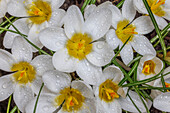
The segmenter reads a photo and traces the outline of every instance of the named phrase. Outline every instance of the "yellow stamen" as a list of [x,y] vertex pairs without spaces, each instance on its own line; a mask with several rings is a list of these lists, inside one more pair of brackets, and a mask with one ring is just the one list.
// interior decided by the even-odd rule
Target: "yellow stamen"
[[157,9],[160,5],[165,4],[165,0],[159,0],[157,3],[157,0],[155,0],[151,7],[151,10],[153,10]]
[[155,72],[154,71],[155,67],[155,63],[151,60],[147,60],[149,61],[145,61],[143,67],[142,73],[145,73],[143,74],[148,75],[152,73],[154,74]]

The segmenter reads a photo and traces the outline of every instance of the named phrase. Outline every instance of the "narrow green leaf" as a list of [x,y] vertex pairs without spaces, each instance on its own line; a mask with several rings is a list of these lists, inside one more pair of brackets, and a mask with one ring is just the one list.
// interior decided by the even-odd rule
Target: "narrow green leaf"
[[15,113],[16,109],[17,111],[17,106],[16,106],[9,112],[11,113]]
[[121,7],[123,4],[125,0],[123,0],[116,5],[118,8],[122,8]]
[[81,9],[81,12],[84,13],[84,9],[85,9],[87,5],[90,5],[88,4],[92,1],[90,0],[85,0],[85,1]]
[[7,109],[7,113],[9,113],[10,106],[12,97],[12,95],[9,97]]

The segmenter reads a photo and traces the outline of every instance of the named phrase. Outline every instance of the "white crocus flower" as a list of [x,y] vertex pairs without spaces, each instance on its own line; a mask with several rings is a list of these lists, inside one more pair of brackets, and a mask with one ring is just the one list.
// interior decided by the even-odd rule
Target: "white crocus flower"
[[72,72],[76,71],[79,76],[86,82],[90,84],[96,84],[96,80],[97,76],[101,73],[101,67],[99,66],[103,66],[110,62],[114,54],[112,50],[106,42],[97,40],[104,36],[110,27],[111,23],[111,11],[105,8],[101,9],[103,8],[97,10],[90,14],[88,18],[84,21],[83,16],[79,8],[78,7],[73,5],[74,6],[70,6],[65,17],[64,18],[64,29],[62,28],[48,28],[44,30],[40,33],[40,40],[44,46],[54,51],[56,51],[52,58],[53,60],[53,64],[56,69],[63,72]]
[[[124,78],[122,73],[120,70],[120,69],[113,65],[110,66],[104,69],[103,74],[98,81],[98,82],[94,89],[95,94],[96,98],[96,109],[97,113],[122,113],[122,109],[132,112],[138,112],[131,101],[128,97],[125,98],[127,92],[127,88],[122,88],[118,86],[118,83]],[[142,112],[144,112],[146,111],[144,106],[142,102],[139,98],[139,97],[136,92],[130,91],[128,92],[131,97],[135,103],[139,108]],[[144,99],[145,103],[147,102]]]
[[[162,70],[163,66],[163,62],[158,58],[152,55],[144,55],[140,60],[137,70],[137,78],[138,80],[142,80],[147,79],[156,75]],[[153,85],[154,81],[150,82],[147,84]]]
[[14,102],[15,102],[20,111],[24,112],[25,107],[28,103],[34,96],[34,92],[36,94],[38,94],[40,88],[42,83],[42,80],[41,75],[47,70],[53,69],[52,62],[52,58],[49,56],[45,55],[41,55],[36,57],[32,60],[32,51],[31,47],[25,40],[20,37],[16,37],[13,44],[12,49],[12,54],[4,50],[0,49],[0,69],[1,69],[8,72],[13,72],[13,73],[0,77],[0,101],[2,101],[6,99],[13,93]]
[[[60,72],[56,70],[51,70],[53,71],[47,71],[43,76],[43,80],[48,89],[53,93],[49,93],[40,96],[39,101],[37,107],[36,113],[51,113],[55,111],[59,106],[63,106],[62,107],[58,112],[59,113],[70,113],[68,112],[74,113],[72,112],[79,113],[95,113],[95,108],[94,97],[93,92],[91,86],[87,84],[82,81],[78,80],[79,81],[72,81],[71,83],[71,79],[70,75]],[[36,98],[30,102],[27,106],[26,109],[26,113],[32,113],[33,111],[36,99]]]
[[[157,96],[153,101],[153,106],[158,109],[162,111],[169,112],[170,112],[170,106],[169,108],[170,104],[170,101],[169,103],[170,97],[170,93],[168,89],[166,93],[162,93],[159,91],[155,91],[151,93],[156,93],[157,95]],[[170,74],[169,74],[165,76],[164,75],[165,85],[166,87],[170,87]],[[170,67],[169,67],[165,69],[163,73],[164,74],[169,73],[170,71]],[[155,87],[157,87],[161,86],[162,88],[162,83],[160,79],[156,80],[159,81],[156,83],[159,85]]]
[[[149,6],[150,6],[152,13],[153,13],[157,23],[158,23],[158,25],[161,30],[167,25],[168,25],[167,21],[165,19],[169,20],[170,22],[170,1],[168,0],[147,0]],[[143,0],[133,0],[134,5],[137,11],[138,11],[143,14],[147,14],[148,16],[148,12],[144,5]]]
[[132,36],[131,37],[128,42],[121,51],[120,54],[121,57],[123,61],[126,65],[133,59],[133,48],[137,53],[142,54],[140,55],[151,54],[156,55],[156,52],[152,45],[149,41],[143,34],[147,34],[153,30],[154,28],[152,23],[149,17],[147,16],[141,16],[137,18],[134,20],[136,13],[135,9],[134,9],[132,0],[126,0],[123,5],[122,8],[122,14],[120,11],[117,7],[113,5],[109,2],[107,2],[101,7],[108,7],[112,12],[112,25],[114,28],[115,29],[111,29],[106,35],[106,40],[108,44],[113,48],[111,49],[115,49],[119,46],[120,49],[122,46],[130,36]]
[[[8,5],[8,13],[14,16],[19,17],[26,17],[23,19],[28,18],[22,24],[18,25],[19,27],[24,26],[29,26],[30,30],[28,34],[28,39],[32,42],[37,46],[41,48],[43,47],[43,46],[39,40],[39,32],[43,29],[47,27],[54,26],[61,26],[62,24],[62,18],[64,17],[65,13],[66,12],[62,9],[59,9],[59,8],[64,2],[64,0],[25,0],[11,0],[11,1]],[[3,43],[6,48],[11,48],[13,41],[13,37],[12,40],[10,35],[13,35],[13,33],[8,33],[7,37],[6,35]],[[38,50],[34,49],[32,50],[36,51]],[[25,33],[21,31],[21,33],[22,33],[24,34]]]

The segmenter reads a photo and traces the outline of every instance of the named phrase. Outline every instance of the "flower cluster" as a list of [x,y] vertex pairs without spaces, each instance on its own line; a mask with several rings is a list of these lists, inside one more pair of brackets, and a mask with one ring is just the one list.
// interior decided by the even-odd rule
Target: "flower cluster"
[[[0,102],[13,95],[14,102],[19,110],[24,113],[39,113],[51,113],[55,112],[62,113],[74,112],[79,113],[122,113],[123,110],[130,112],[148,112],[152,105],[158,109],[163,111],[170,112],[170,102],[166,100],[170,98],[170,69],[169,67],[164,70],[165,66],[164,62],[156,56],[156,51],[146,35],[152,32],[155,28],[143,1],[145,0],[125,0],[121,9],[120,9],[108,1],[97,6],[93,4],[87,5],[83,12],[75,5],[70,6],[66,11],[60,8],[64,4],[65,0],[0,0],[0,18],[4,17],[6,12],[17,20],[13,23],[6,17],[11,26],[8,28],[3,40],[3,46],[10,51],[0,49],[0,69],[11,73],[0,77]],[[164,29],[170,20],[170,0],[146,0],[153,16],[160,29]],[[146,14],[141,16],[136,17],[136,13]],[[34,56],[36,52],[39,52],[41,54]],[[43,46],[48,50],[44,52]],[[133,59],[137,55],[138,60]],[[47,51],[52,51],[49,55]],[[148,90],[149,88],[158,90]],[[133,73],[134,77],[130,77]],[[142,88],[147,90],[142,90]]]

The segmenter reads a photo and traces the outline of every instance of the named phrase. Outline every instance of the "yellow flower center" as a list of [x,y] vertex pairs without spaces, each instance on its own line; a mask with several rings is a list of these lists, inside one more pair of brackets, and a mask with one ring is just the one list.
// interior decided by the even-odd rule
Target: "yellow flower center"
[[49,21],[51,17],[52,12],[50,4],[41,0],[36,0],[38,1],[32,2],[32,4],[28,9],[27,13],[29,14],[30,18],[31,21],[36,24],[40,24],[46,21]]
[[116,34],[119,39],[124,43],[125,43],[127,39],[131,36],[132,37],[128,40],[131,41],[132,41],[132,39],[134,35],[132,34],[137,34],[139,33],[135,32],[135,29],[136,27],[130,24],[129,26],[129,21],[127,20],[122,20],[124,21],[119,21],[117,25],[117,27]]
[[158,0],[160,1],[156,0],[147,0],[148,3],[151,8],[152,12],[156,15],[161,17],[165,15],[165,11],[163,11],[163,7],[162,4],[165,4],[165,0]]
[[[170,83],[165,82],[165,87],[170,88]],[[168,89],[167,92],[170,92]]]
[[92,46],[91,42],[92,42],[91,36],[90,38],[87,34],[83,34],[79,33],[78,34],[74,34],[71,39],[67,41],[66,47],[70,56],[72,56],[80,60],[84,59],[86,56],[86,55],[90,53],[92,49]]
[[75,111],[81,110],[80,109],[83,105],[83,103],[85,99],[85,98],[81,93],[81,92],[76,89],[68,87],[69,88],[66,88],[60,91],[60,95],[55,98],[55,101],[59,107],[64,101],[63,107],[62,107],[64,111],[70,112]]
[[145,61],[143,67],[142,73],[145,73],[143,74],[148,75],[152,73],[154,74],[155,72],[154,71],[155,67],[155,63],[151,60],[147,60],[149,61]]
[[119,98],[119,95],[117,93],[118,88],[119,88],[117,84],[108,79],[106,81],[102,83],[99,87],[99,95],[100,99],[105,101],[106,102],[111,102],[115,99],[113,98]]
[[13,77],[16,79],[14,80],[21,84],[25,84],[29,82],[32,82],[35,78],[36,72],[33,66],[31,65],[27,62],[20,62],[16,64],[15,64],[11,67],[11,71],[15,71],[17,72],[13,74]]

